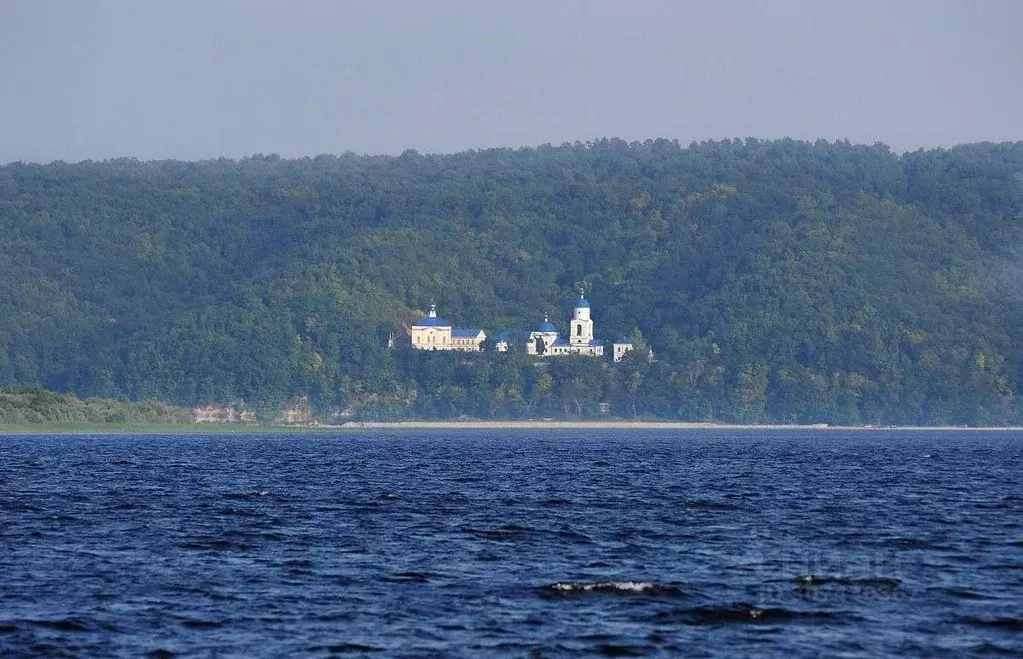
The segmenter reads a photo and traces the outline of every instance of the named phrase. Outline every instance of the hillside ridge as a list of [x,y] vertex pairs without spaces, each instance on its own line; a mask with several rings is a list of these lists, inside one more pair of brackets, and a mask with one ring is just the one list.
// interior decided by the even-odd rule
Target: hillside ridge
[[[305,395],[324,419],[611,417],[754,423],[1014,424],[1020,420],[1020,227],[1023,222],[1023,142],[974,144],[898,155],[882,144],[789,140],[729,140],[681,146],[671,140],[607,141],[442,155],[275,157],[190,162],[121,160],[0,166],[0,385],[36,386],[86,397],[165,400],[184,405],[238,402],[270,408]],[[522,354],[432,355],[387,348],[388,340],[435,302],[451,322],[492,331],[532,329],[546,312],[559,320],[582,288],[592,302],[599,340],[634,336],[654,349],[656,361],[630,357],[619,364],[571,359],[539,365]]]

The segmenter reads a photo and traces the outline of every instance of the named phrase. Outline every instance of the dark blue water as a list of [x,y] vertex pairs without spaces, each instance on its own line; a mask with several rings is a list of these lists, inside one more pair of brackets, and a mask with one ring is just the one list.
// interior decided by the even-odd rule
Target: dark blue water
[[1023,434],[994,432],[503,432],[319,436],[88,436],[0,437],[0,655],[81,656],[576,656],[878,656],[993,655],[1023,653]]

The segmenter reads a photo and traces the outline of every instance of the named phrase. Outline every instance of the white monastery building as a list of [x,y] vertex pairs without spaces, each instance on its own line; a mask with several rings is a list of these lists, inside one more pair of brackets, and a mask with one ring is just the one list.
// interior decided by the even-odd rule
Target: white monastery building
[[569,324],[569,337],[565,339],[560,337],[554,324],[545,316],[544,322],[528,335],[526,343],[526,354],[542,356],[557,356],[573,354],[604,356],[604,344],[594,339],[594,324],[590,314],[590,304],[582,294],[574,305],[573,316]]
[[[575,302],[567,338],[562,338],[554,324],[545,316],[543,322],[525,335],[525,352],[530,355],[545,357],[553,357],[577,354],[587,356],[601,357],[605,355],[603,343],[595,339],[590,304],[582,294]],[[431,305],[427,316],[409,328],[411,348],[421,350],[438,350],[476,352],[482,349],[481,345],[487,336],[483,330],[454,328],[436,316],[436,305]],[[622,338],[612,344],[613,361],[619,362],[625,354],[634,348],[632,339]],[[494,336],[495,348],[502,353],[508,351],[511,345],[508,331]]]
[[481,345],[486,338],[485,332],[481,329],[472,329],[454,328],[438,317],[436,313],[436,305],[431,305],[428,315],[409,329],[409,335],[413,349],[476,352],[481,351]]
[[624,338],[620,338],[612,344],[613,352],[613,362],[620,362],[626,353],[634,349],[634,345],[632,339]]

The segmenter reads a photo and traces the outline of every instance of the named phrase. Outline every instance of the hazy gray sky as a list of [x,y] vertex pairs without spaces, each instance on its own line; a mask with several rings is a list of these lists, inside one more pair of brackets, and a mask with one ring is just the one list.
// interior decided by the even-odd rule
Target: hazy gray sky
[[275,152],[287,157],[341,152],[398,153],[407,148],[434,152],[620,137],[628,140],[663,137],[689,141],[730,137],[847,138],[855,142],[883,141],[900,150],[985,140],[1023,140],[1023,0],[788,0],[766,1],[429,0],[348,2],[333,0],[0,0],[0,60],[4,65],[0,115],[0,162],[99,159],[123,156],[190,159]]

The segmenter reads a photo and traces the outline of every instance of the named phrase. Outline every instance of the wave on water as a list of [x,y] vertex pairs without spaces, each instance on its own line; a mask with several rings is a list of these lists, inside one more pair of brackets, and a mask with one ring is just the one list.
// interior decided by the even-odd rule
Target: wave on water
[[600,655],[612,657],[639,657],[644,656],[655,648],[648,646],[644,646],[638,647],[614,644],[602,644],[596,648]]
[[660,612],[655,615],[656,619],[662,622],[670,622],[691,625],[704,625],[742,623],[818,622],[847,622],[854,619],[852,616],[823,611],[802,611],[783,608],[761,608],[751,604],[740,603],[723,606],[704,606]]
[[380,578],[380,581],[396,583],[423,583],[428,581],[435,576],[433,573],[423,572],[408,571]]
[[681,502],[681,506],[686,509],[699,510],[726,511],[733,511],[741,509],[738,505],[725,502],[706,499],[688,499]]
[[541,587],[542,594],[550,596],[562,596],[586,594],[637,595],[677,596],[685,596],[679,585],[662,583],[635,581],[608,581],[606,582],[558,582]]
[[971,655],[979,656],[983,655],[988,656],[994,656],[999,655],[1016,657],[1019,654],[1018,649],[1014,649],[990,642],[985,642],[970,648]]
[[592,542],[592,538],[588,535],[575,530],[564,525],[557,529],[539,529],[526,527],[515,524],[506,524],[496,528],[479,528],[467,526],[460,529],[464,534],[478,539],[503,542],[511,542],[532,538],[541,539],[545,538],[550,539],[556,538],[562,540],[575,543],[588,544]]
[[991,599],[989,596],[970,590],[962,588],[937,588],[932,590],[956,598],[970,600],[982,600]]
[[39,512],[43,510],[42,508],[27,502],[18,501],[14,501],[5,497],[0,499],[0,509],[4,510],[9,513],[26,512]]
[[268,495],[270,491],[264,490],[260,491],[238,492],[229,493],[224,495],[224,498],[231,500],[254,500],[259,499]]
[[0,657],[73,657],[296,656],[678,656],[731,657],[1018,655],[1022,625],[1018,591],[1023,569],[1023,499],[1013,488],[1023,467],[1023,449],[1016,434],[949,433],[940,440],[951,448],[941,470],[906,470],[905,463],[930,449],[919,432],[810,435],[804,432],[716,431],[691,436],[660,433],[523,432],[449,434],[395,431],[384,437],[346,430],[335,435],[268,437],[241,433],[186,441],[173,437],[128,441],[127,437],[0,440],[0,545],[12,551],[0,551]]
[[967,617],[961,620],[971,626],[1023,631],[1023,618],[1010,617],[998,618],[989,618]]
[[378,652],[383,651],[383,648],[361,644],[353,643],[339,643],[326,646],[316,646],[308,648],[308,652],[321,652],[325,651],[331,654],[356,653],[363,654],[361,653]]
[[462,532],[468,535],[487,540],[507,541],[516,539],[535,532],[532,529],[515,524],[506,524],[497,529],[479,529],[472,527],[463,527]]
[[217,514],[224,516],[263,518],[269,516],[264,512],[257,508],[241,508],[232,506],[219,509]]
[[923,539],[915,538],[900,538],[887,539],[886,544],[903,549],[924,549],[928,550],[939,549],[946,549],[948,545],[944,545]]
[[582,533],[577,532],[570,529],[561,529],[552,533],[561,539],[577,543],[588,544],[592,542],[592,538]]
[[184,549],[206,551],[223,551],[232,549],[246,551],[251,549],[251,545],[244,543],[233,542],[225,539],[213,539],[209,540],[192,541],[179,544],[179,547]]
[[833,577],[810,575],[801,575],[792,580],[797,584],[803,586],[833,585],[854,586],[895,589],[899,588],[902,583],[900,579],[892,577],[851,578],[839,577]]
[[1018,508],[1023,502],[1023,496],[1015,495],[1007,495],[996,501],[987,501],[974,503],[973,508],[984,509],[1007,509]]
[[164,469],[201,469],[202,465],[197,463],[180,461],[168,461],[162,464]]
[[29,621],[32,625],[61,631],[69,631],[84,632],[93,630],[93,626],[87,621],[81,619],[63,618],[65,619],[47,620],[33,620]]
[[180,622],[184,627],[192,629],[212,629],[224,627],[228,624],[227,621],[221,620],[186,619]]

